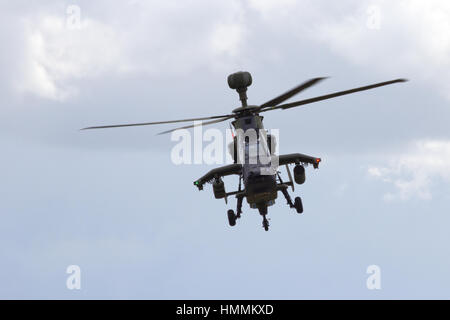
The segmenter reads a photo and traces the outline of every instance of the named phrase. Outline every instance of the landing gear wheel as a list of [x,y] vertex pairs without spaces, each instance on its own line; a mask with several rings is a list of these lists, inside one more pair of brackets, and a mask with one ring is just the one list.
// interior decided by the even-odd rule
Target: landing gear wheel
[[233,210],[229,209],[227,213],[228,217],[229,225],[231,226],[235,226],[236,224],[236,216]]
[[296,197],[294,202],[294,206],[297,212],[297,213],[301,214],[303,212],[303,208],[302,201],[300,197]]
[[263,226],[266,232],[267,231],[269,230],[269,224],[268,220],[264,217],[263,222]]

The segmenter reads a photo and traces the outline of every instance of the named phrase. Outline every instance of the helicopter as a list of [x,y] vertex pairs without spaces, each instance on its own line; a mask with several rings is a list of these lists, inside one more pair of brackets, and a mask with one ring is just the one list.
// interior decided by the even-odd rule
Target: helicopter
[[[321,158],[298,153],[279,155],[275,154],[276,137],[266,132],[263,125],[263,117],[261,113],[274,110],[285,110],[349,94],[407,81],[406,79],[396,79],[355,88],[288,103],[282,103],[295,95],[327,78],[323,77],[313,78],[270,100],[260,105],[248,105],[247,89],[252,83],[252,75],[246,71],[239,71],[229,75],[227,81],[230,88],[237,91],[241,105],[228,114],[205,117],[176,120],[140,123],[97,126],[89,127],[80,130],[153,125],[187,122],[195,122],[192,124],[158,133],[165,134],[181,129],[187,129],[203,125],[209,125],[231,120],[231,124],[237,132],[230,144],[229,149],[234,163],[213,169],[192,183],[200,190],[203,190],[204,184],[211,183],[215,199],[225,199],[226,204],[229,196],[235,196],[237,200],[236,212],[230,209],[227,213],[229,225],[234,227],[241,216],[244,197],[252,210],[257,208],[262,218],[262,227],[267,231],[269,230],[268,207],[274,205],[279,191],[283,194],[288,206],[300,214],[304,212],[302,200],[298,195],[293,201],[288,191],[290,186],[294,192],[294,184],[302,184],[306,181],[305,167],[311,165],[318,170]],[[238,190],[230,192],[226,192],[223,178],[230,175],[239,176]],[[286,166],[288,181],[283,181],[278,170],[279,166]],[[289,165],[294,165],[292,176]]]

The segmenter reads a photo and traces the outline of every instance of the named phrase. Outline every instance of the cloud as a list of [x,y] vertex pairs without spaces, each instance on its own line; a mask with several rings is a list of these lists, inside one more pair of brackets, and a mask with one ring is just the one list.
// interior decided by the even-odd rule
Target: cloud
[[211,46],[214,51],[220,54],[225,53],[231,56],[237,56],[239,53],[239,45],[241,45],[242,35],[243,30],[240,26],[232,23],[224,23],[216,25],[211,36]]
[[323,1],[266,1],[250,1],[250,7],[258,13],[262,22],[283,34],[287,34],[302,41],[312,41],[325,47],[336,55],[342,57],[354,65],[366,68],[377,73],[390,74],[394,76],[409,77],[415,81],[420,81],[433,88],[437,87],[441,95],[450,99],[450,24],[450,2],[444,0],[428,1],[410,0],[388,1],[382,0],[344,1],[334,4]]
[[[253,61],[252,56],[246,56],[257,39],[264,40],[266,28],[290,37],[291,44],[312,41],[328,48],[352,63],[370,68],[376,72],[390,73],[429,82],[442,79],[436,84],[440,91],[449,98],[450,87],[450,3],[444,0],[431,2],[415,1],[367,1],[357,2],[343,1],[336,5],[325,2],[310,1],[298,2],[290,0],[248,2],[232,1],[224,3],[203,1],[170,3],[159,1],[130,1],[112,6],[106,1],[79,6],[81,27],[73,29],[66,27],[74,12],[65,10],[56,13],[53,6],[15,13],[25,21],[21,26],[24,31],[24,55],[18,80],[20,92],[29,92],[48,99],[63,100],[77,93],[76,80],[87,79],[112,72],[158,74],[187,74],[197,69],[224,70]],[[263,50],[258,50],[258,60],[267,55],[286,56],[285,47],[269,46]],[[299,42],[291,39],[304,40]]]
[[345,15],[336,17],[330,16],[328,21],[316,25],[316,33],[318,40],[330,47],[337,54],[358,65],[367,66],[372,69],[387,73],[397,74],[437,86],[441,94],[450,99],[450,32],[450,3],[444,0],[427,2],[414,0],[410,1],[403,0],[399,1],[362,1]]
[[213,69],[222,67],[239,58],[245,33],[239,2],[231,2],[229,6],[209,5],[211,11],[199,10],[186,3],[174,5],[161,2],[145,2],[135,1],[128,4],[115,5],[116,10],[106,10],[100,14],[94,14],[96,8],[89,6],[68,6],[66,12],[57,14],[48,10],[42,9],[38,12],[28,13],[22,17],[22,22],[18,28],[24,33],[23,44],[25,54],[21,58],[19,74],[16,84],[17,92],[33,94],[43,98],[62,101],[77,94],[77,81],[115,73],[130,74],[185,74],[203,66]]
[[[72,29],[67,26],[75,11],[56,12],[44,7],[34,11],[16,14],[22,15],[26,53],[22,65],[19,81],[21,92],[29,92],[45,98],[63,100],[77,93],[77,86],[73,80],[93,77],[110,72],[145,73],[149,74],[168,73],[185,74],[200,68],[223,70],[250,61],[246,55],[251,49],[250,39],[264,36],[264,27],[291,37],[315,42],[327,47],[333,52],[358,65],[364,65],[376,71],[414,77],[426,81],[444,79],[437,84],[442,93],[450,98],[450,33],[450,3],[446,1],[384,1],[342,2],[337,5],[321,2],[283,0],[279,1],[262,1],[215,3],[199,1],[194,7],[190,2],[173,4],[157,1],[131,1],[112,6],[105,2],[79,6],[81,27]],[[284,55],[283,48],[273,48],[269,45],[266,50],[258,51],[258,55]]]
[[404,152],[387,156],[387,163],[380,166],[373,165],[368,167],[367,171],[369,176],[392,185],[397,191],[393,193],[386,193],[384,196],[385,200],[395,200],[393,199],[407,200],[416,197],[424,200],[428,200],[432,198],[432,186],[440,179],[446,183],[450,183],[450,141],[436,140],[421,140],[413,143],[409,149]]
[[112,28],[97,21],[89,19],[84,19],[78,28],[67,28],[65,15],[58,16],[47,14],[39,14],[30,19],[23,20],[22,26],[24,30],[25,51],[24,60],[21,66],[21,76],[16,87],[21,92],[31,93],[41,97],[56,100],[64,100],[76,93],[76,87],[72,85],[71,80],[87,78],[102,74],[107,70],[117,70],[120,66],[119,62],[121,58],[121,46],[120,41]]

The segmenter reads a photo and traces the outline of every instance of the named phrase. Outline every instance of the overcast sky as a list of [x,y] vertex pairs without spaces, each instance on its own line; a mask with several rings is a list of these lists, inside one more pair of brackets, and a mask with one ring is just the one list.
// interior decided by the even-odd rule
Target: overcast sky
[[[449,1],[266,1],[105,1],[2,1],[0,5],[0,36],[3,44],[0,53],[0,134],[1,163],[0,204],[0,298],[17,298],[252,299],[354,298],[363,299],[422,298],[450,298],[450,129],[450,5]],[[408,82],[308,105],[297,109],[265,113],[265,127],[280,129],[280,153],[300,152],[323,158],[319,171],[308,167],[306,184],[296,187],[295,196],[302,196],[305,214],[295,214],[280,196],[269,212],[271,231],[264,232],[258,212],[244,204],[242,217],[234,228],[228,226],[226,210],[236,206],[235,198],[229,201],[215,200],[209,185],[200,193],[191,183],[215,165],[174,165],[169,157],[175,141],[155,134],[171,126],[126,128],[98,131],[78,131],[87,126],[226,114],[239,105],[238,95],[227,87],[226,75],[241,70],[251,71],[254,81],[248,92],[249,104],[260,104],[310,78],[321,76],[331,77],[299,95],[299,99],[397,78],[409,78]],[[66,289],[66,267],[75,264],[81,267],[81,290]],[[366,289],[366,268],[375,264],[381,269],[381,290]],[[227,191],[237,187],[237,178],[226,178]],[[225,131],[226,122],[215,127]]]

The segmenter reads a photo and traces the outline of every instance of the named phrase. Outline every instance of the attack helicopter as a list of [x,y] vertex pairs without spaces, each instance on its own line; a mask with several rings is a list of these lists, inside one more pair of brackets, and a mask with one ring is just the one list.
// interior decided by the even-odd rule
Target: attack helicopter
[[[237,200],[236,212],[231,209],[227,211],[229,226],[235,226],[237,219],[241,218],[244,197],[251,208],[257,209],[262,217],[262,225],[265,230],[269,231],[268,207],[274,205],[279,191],[284,196],[289,207],[295,209],[298,214],[304,213],[302,200],[298,195],[293,201],[288,192],[290,186],[294,192],[294,184],[302,184],[306,181],[305,167],[311,165],[318,170],[321,158],[298,153],[275,155],[276,138],[264,130],[262,113],[274,110],[285,110],[337,97],[384,86],[407,81],[406,79],[396,79],[355,88],[288,103],[282,103],[295,95],[327,78],[325,77],[313,78],[270,100],[260,105],[248,105],[247,89],[252,83],[252,77],[250,73],[245,71],[239,71],[228,76],[228,86],[238,92],[241,105],[228,114],[205,117],[176,120],[140,123],[97,126],[84,128],[81,130],[168,124],[186,122],[195,122],[193,124],[164,131],[158,134],[165,134],[180,129],[185,129],[214,124],[230,120],[236,133],[229,147],[234,163],[213,169],[192,183],[200,190],[203,190],[204,185],[208,183],[212,184],[213,193],[216,199],[223,199],[227,202],[228,196],[235,196]],[[226,191],[223,177],[232,175],[239,176],[238,190],[230,192]],[[283,181],[278,170],[279,166],[286,166],[288,181]],[[292,174],[288,165],[294,165]]]

